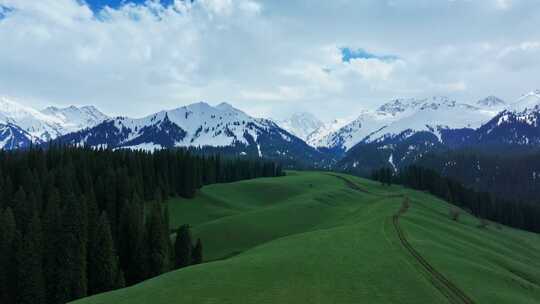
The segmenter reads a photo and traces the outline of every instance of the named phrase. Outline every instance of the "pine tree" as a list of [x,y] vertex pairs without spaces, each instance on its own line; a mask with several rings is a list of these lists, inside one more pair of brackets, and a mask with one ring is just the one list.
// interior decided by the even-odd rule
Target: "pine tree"
[[96,276],[90,287],[93,292],[98,293],[109,291],[117,287],[117,275],[118,269],[117,264],[117,260],[109,223],[106,213],[102,213],[99,219],[97,229],[96,250],[94,259],[94,263],[92,266],[95,270]]
[[95,294],[96,292],[93,288],[98,280],[98,277],[97,268],[93,266],[96,264],[95,259],[99,250],[98,236],[98,224],[100,216],[97,204],[95,200],[94,196],[92,192],[88,193],[87,206],[87,217],[88,219],[87,236],[88,241],[87,246],[87,267],[88,289],[88,294]]
[[15,288],[14,284],[15,280],[13,280],[15,268],[12,262],[15,257],[14,253],[15,239],[17,234],[15,220],[13,213],[9,206],[5,211],[0,213],[0,292],[0,303],[12,303],[14,296]]
[[26,229],[32,218],[33,212],[33,208],[27,196],[25,189],[21,185],[15,194],[13,201],[16,221],[18,229],[23,233],[25,233]]
[[164,233],[163,225],[164,226],[162,207],[160,203],[154,203],[148,220],[147,220],[148,264],[147,274],[151,277],[159,275],[168,270],[168,261],[169,257],[168,248],[168,235]]
[[201,238],[197,239],[196,245],[194,246],[192,254],[192,264],[194,265],[202,263],[203,259],[203,253]]
[[24,304],[35,304],[46,303],[45,288],[45,283],[43,273],[40,245],[41,237],[41,224],[36,212],[29,224],[27,232],[18,243],[16,255],[17,267],[17,303]]
[[60,268],[59,293],[58,298],[60,302],[69,302],[67,301],[81,298],[87,295],[86,252],[87,241],[85,238],[84,224],[86,221],[84,217],[86,213],[83,202],[75,198],[74,194],[68,194],[65,208],[62,218],[62,224],[61,246],[59,254],[60,260],[64,261]]
[[126,287],[126,283],[124,273],[120,268],[117,272],[117,274],[115,282],[116,286],[114,287],[118,289]]
[[48,303],[59,303],[56,298],[57,294],[57,286],[59,278],[59,270],[63,261],[58,259],[58,252],[61,246],[59,237],[60,237],[62,228],[61,221],[61,216],[59,207],[60,201],[60,196],[55,187],[50,191],[45,212],[43,218],[44,245],[43,258],[44,262],[43,266],[46,290],[46,298]]
[[121,269],[124,269],[125,280],[127,285],[131,285],[142,281],[145,277],[145,257],[146,253],[145,240],[145,231],[142,204],[137,194],[134,194],[132,202],[125,204],[121,215],[119,227],[118,252],[119,253]]
[[178,230],[176,235],[175,246],[175,268],[177,269],[188,266],[192,263],[192,239],[189,225],[182,225]]

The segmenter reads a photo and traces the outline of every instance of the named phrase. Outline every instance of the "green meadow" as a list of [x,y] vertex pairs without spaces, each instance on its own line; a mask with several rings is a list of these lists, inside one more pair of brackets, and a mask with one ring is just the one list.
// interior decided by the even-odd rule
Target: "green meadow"
[[202,240],[205,263],[171,272],[131,287],[83,299],[75,303],[153,303],[385,303],[451,303],[430,275],[401,244],[391,218],[400,208],[405,197],[410,198],[410,208],[400,218],[399,223],[411,245],[435,268],[476,303],[540,303],[540,235],[513,229],[492,223],[482,229],[477,219],[463,212],[457,222],[449,218],[449,204],[428,194],[394,186],[387,187],[366,179],[342,175],[355,184],[354,188],[332,174],[321,172],[288,172],[286,177],[256,179],[228,184],[218,184],[204,187],[193,200],[173,199],[168,202],[172,229],[184,224],[191,224],[194,237]]

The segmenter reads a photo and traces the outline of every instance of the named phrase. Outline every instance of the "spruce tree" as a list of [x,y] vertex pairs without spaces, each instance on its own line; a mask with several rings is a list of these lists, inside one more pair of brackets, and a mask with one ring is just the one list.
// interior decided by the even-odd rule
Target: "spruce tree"
[[182,225],[178,230],[176,235],[175,246],[175,268],[177,269],[188,266],[192,263],[192,239],[189,225]]
[[86,252],[87,241],[85,238],[86,234],[84,230],[85,216],[84,204],[71,193],[67,195],[67,199],[63,213],[62,220],[61,248],[59,254],[61,260],[65,261],[61,266],[60,272],[59,289],[60,294],[58,299],[62,302],[81,298],[87,295]]
[[197,239],[196,245],[194,246],[192,254],[192,264],[194,265],[202,263],[203,259],[203,252],[201,238]]
[[105,212],[100,216],[97,228],[96,250],[95,254],[93,267],[96,275],[93,282],[91,282],[92,286],[89,286],[94,293],[99,293],[113,290],[117,285],[117,275],[118,269],[117,264],[117,260],[108,218]]
[[162,207],[160,203],[153,203],[147,223],[147,237],[148,255],[147,274],[151,277],[153,277],[161,274],[168,270],[168,262],[169,258],[168,247],[168,235],[164,233],[163,225],[164,226]]
[[17,303],[24,304],[35,304],[46,303],[45,284],[42,266],[42,258],[40,250],[41,232],[41,224],[36,212],[29,224],[27,232],[17,244],[16,259],[17,275],[16,279],[17,283]]
[[92,287],[96,285],[95,283],[98,279],[97,269],[98,268],[94,267],[95,263],[96,253],[99,249],[98,238],[98,224],[100,215],[96,201],[92,192],[88,193],[87,206],[87,219],[88,217],[87,236],[88,241],[87,244],[87,268],[88,290],[88,294],[95,294],[96,292]]
[[126,287],[126,283],[124,273],[121,269],[118,269],[115,284],[116,284],[115,288],[118,289]]
[[34,211],[31,205],[31,203],[28,199],[27,194],[24,188],[21,185],[15,194],[13,201],[14,206],[15,216],[17,227],[22,233],[25,233],[27,227],[31,220]]
[[142,281],[145,277],[145,257],[146,253],[145,240],[145,231],[142,204],[137,194],[133,194],[133,201],[125,204],[121,214],[119,228],[118,251],[121,267],[124,271],[125,281],[128,286]]
[[59,270],[63,262],[64,261],[59,260],[58,253],[62,245],[60,242],[61,231],[62,227],[61,220],[61,216],[59,207],[60,203],[60,196],[57,189],[53,188],[49,193],[46,209],[43,218],[43,228],[44,238],[43,259],[44,263],[43,266],[46,290],[46,298],[48,303],[59,303],[57,299],[57,288],[59,277]]
[[0,213],[0,292],[0,303],[9,303],[13,302],[15,290],[14,284],[16,280],[13,280],[15,269],[13,261],[15,257],[14,253],[15,239],[17,233],[15,219],[12,211],[9,206],[5,211]]

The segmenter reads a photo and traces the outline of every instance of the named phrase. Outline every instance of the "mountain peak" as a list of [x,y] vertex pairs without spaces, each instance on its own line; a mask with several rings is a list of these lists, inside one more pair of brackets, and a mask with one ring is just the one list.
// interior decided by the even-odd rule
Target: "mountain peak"
[[501,99],[495,96],[492,95],[477,101],[476,104],[480,106],[487,107],[495,107],[504,106],[506,103]]
[[189,108],[211,108],[211,107],[207,102],[203,101],[201,101],[194,103],[186,106]]
[[223,102],[221,103],[216,106],[215,107],[220,110],[236,110],[236,108],[235,108],[230,104],[226,102]]
[[434,96],[426,100],[425,99],[420,108],[420,110],[424,110],[428,109],[435,110],[439,109],[441,106],[450,107],[455,107],[457,103],[456,101],[449,98],[445,96]]
[[520,112],[534,110],[539,110],[540,108],[540,90],[535,90],[537,91],[532,91],[528,93],[521,96],[516,102],[511,104],[508,108],[508,110],[513,111]]
[[305,140],[315,131],[325,125],[324,123],[312,114],[307,112],[298,112],[293,114],[288,118],[278,123],[280,126],[292,134],[304,140]]

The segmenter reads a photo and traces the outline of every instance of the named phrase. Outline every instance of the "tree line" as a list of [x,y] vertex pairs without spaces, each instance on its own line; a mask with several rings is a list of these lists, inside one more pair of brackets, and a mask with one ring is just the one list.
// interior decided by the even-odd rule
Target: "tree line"
[[189,226],[181,226],[176,233],[176,242],[172,242],[170,236],[168,209],[164,201],[172,196],[192,197],[201,186],[214,183],[229,182],[258,177],[279,176],[283,174],[280,166],[272,162],[242,159],[223,159],[219,156],[202,156],[187,150],[164,150],[151,153],[140,151],[58,147],[52,147],[46,150],[35,148],[24,151],[0,151],[0,303],[64,303],[90,295],[132,285],[171,270],[202,262],[202,242],[192,240]]
[[383,168],[373,171],[372,178],[388,185],[394,183],[403,185],[410,188],[423,191],[427,191],[436,196],[447,201],[452,204],[468,211],[476,217],[493,221],[509,226],[534,232],[540,232],[540,204],[518,200],[504,199],[493,195],[487,192],[480,192],[465,186],[454,179],[442,176],[437,172],[433,170],[418,166],[410,166],[394,174],[389,168]]
[[524,151],[522,152],[510,151],[488,153],[480,151],[461,149],[463,150],[451,151],[444,153],[430,153],[423,156],[416,164],[425,168],[429,168],[443,173],[446,176],[459,181],[481,192],[484,191],[492,193],[499,197],[511,200],[519,200],[537,202],[540,191],[540,153],[537,151]]

